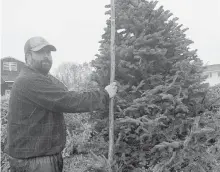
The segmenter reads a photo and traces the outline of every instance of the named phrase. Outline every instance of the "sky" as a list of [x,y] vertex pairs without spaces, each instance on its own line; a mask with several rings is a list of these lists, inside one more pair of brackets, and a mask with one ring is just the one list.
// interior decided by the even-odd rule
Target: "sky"
[[[52,52],[53,60],[53,66],[52,70],[56,69],[58,66],[64,62],[73,62],[78,63],[89,62],[95,58],[95,54],[98,54],[99,42],[104,31],[104,27],[106,26],[106,19],[109,17],[104,14],[106,10],[104,6],[110,3],[110,0],[83,0],[83,1],[67,0],[2,0],[1,54],[1,58],[11,56],[23,61],[24,61],[24,44],[30,37],[37,36],[42,36],[57,48],[57,52]],[[204,0],[159,0],[159,5],[163,5],[166,10],[170,10],[174,15],[174,16],[179,18],[179,22],[190,29],[187,32],[187,37],[194,41],[192,48],[198,49],[198,56],[203,60],[204,64],[220,64],[220,0],[210,0],[209,2]]]

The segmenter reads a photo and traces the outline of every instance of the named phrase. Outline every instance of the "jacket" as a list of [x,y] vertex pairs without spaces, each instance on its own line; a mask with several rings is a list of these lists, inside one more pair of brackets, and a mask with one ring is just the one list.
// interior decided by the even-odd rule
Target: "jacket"
[[64,119],[63,112],[70,113],[74,113],[87,112],[97,110],[103,110],[107,107],[108,99],[109,99],[108,94],[104,89],[96,91],[79,93],[74,91],[68,91],[66,87],[59,81],[51,75],[43,75],[37,71],[26,66],[20,73],[13,85],[10,96],[9,103],[7,134],[7,143],[4,152],[10,156],[16,158],[27,158],[41,156],[51,155],[59,153],[64,149],[66,141],[66,129]]

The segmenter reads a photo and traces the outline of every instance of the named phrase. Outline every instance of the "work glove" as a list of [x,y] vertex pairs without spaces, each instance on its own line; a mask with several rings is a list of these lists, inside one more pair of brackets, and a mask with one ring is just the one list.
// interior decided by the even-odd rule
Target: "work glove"
[[117,88],[117,83],[116,82],[112,82],[111,84],[105,87],[105,89],[108,93],[110,98],[114,97],[116,95],[118,87]]

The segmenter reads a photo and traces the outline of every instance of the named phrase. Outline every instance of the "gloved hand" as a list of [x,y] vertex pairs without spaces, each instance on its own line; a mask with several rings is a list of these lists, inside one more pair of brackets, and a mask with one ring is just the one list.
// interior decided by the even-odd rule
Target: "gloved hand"
[[116,95],[118,87],[117,88],[117,83],[116,82],[112,82],[111,84],[105,87],[105,89],[108,93],[110,98],[114,97]]

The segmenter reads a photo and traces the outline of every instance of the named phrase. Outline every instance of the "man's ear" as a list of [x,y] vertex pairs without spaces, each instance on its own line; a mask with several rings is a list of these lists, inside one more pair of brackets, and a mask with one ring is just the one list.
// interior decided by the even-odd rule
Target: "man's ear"
[[31,63],[31,54],[32,53],[28,52],[25,54],[25,58],[26,64],[30,65]]

